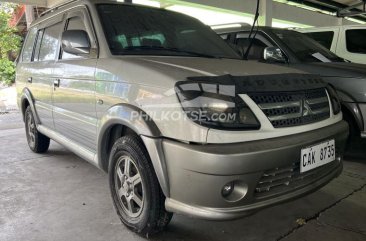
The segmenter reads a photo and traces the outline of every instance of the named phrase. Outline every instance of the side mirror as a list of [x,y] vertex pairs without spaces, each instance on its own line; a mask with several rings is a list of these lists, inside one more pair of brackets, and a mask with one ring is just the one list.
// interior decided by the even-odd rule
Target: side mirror
[[287,62],[286,58],[283,53],[281,49],[277,47],[266,47],[264,50],[264,58],[266,61],[273,62],[278,62],[285,63]]
[[89,37],[87,33],[83,30],[68,30],[63,32],[62,37],[62,42],[61,40],[63,52],[64,51],[71,54],[83,56],[84,55],[88,55],[90,54],[91,46]]

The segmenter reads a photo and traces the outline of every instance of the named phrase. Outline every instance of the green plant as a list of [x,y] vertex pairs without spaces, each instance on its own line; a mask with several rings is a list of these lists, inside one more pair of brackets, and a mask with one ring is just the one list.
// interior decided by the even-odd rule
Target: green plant
[[17,33],[17,29],[8,25],[8,23],[11,17],[11,14],[18,5],[7,3],[0,3],[0,81],[8,85],[14,82],[15,78],[15,66],[11,59],[9,58],[18,52],[21,42],[21,37]]
[[7,85],[11,85],[14,82],[15,78],[15,67],[14,63],[7,59],[0,59],[0,82],[2,82]]

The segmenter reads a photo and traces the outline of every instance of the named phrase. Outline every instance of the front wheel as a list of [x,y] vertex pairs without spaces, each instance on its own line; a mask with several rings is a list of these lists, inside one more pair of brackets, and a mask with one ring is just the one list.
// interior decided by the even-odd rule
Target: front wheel
[[49,147],[50,143],[50,138],[49,138],[41,133],[37,130],[32,110],[31,109],[29,105],[26,109],[25,114],[25,125],[27,141],[30,149],[34,152],[37,153],[43,153],[47,151]]
[[109,180],[111,193],[115,208],[121,220],[124,224],[135,232],[145,236],[162,231],[168,224],[172,218],[172,214],[166,211],[164,206],[165,198],[161,190],[148,154],[142,142],[138,136],[129,135],[118,139],[111,150],[109,170]]

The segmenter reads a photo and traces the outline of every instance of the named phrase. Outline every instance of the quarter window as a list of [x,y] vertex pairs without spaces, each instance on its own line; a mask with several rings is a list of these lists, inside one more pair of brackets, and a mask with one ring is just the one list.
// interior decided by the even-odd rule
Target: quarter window
[[347,50],[352,53],[356,53],[365,54],[366,52],[366,29],[356,29],[354,30],[346,30],[346,42]]
[[59,23],[49,27],[45,28],[40,47],[39,56],[39,61],[45,61],[54,60],[56,57],[58,53],[59,45],[59,37],[62,30],[62,24],[61,22]]
[[304,33],[309,37],[315,40],[322,45],[328,49],[331,49],[332,44],[334,36],[334,32],[332,31],[328,31],[324,32],[320,32]]
[[29,30],[28,35],[26,39],[26,41],[24,45],[22,56],[22,62],[30,62],[31,60],[34,46],[35,38],[36,40],[37,29],[35,28],[33,28]]

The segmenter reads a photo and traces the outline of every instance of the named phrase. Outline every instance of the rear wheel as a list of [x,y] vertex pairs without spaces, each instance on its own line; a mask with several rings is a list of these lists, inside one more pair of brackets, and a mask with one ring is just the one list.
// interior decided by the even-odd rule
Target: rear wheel
[[172,218],[172,214],[166,211],[164,206],[165,198],[161,190],[148,154],[142,142],[138,136],[128,135],[117,140],[112,149],[110,157],[109,174],[109,179],[111,194],[113,199],[114,205],[121,220],[124,224],[135,232],[145,236],[162,231],[168,224]]
[[50,139],[46,136],[41,133],[37,130],[32,110],[31,109],[29,105],[26,109],[25,114],[25,125],[27,141],[30,148],[33,152],[38,153],[43,153],[47,151],[49,147],[50,143]]

